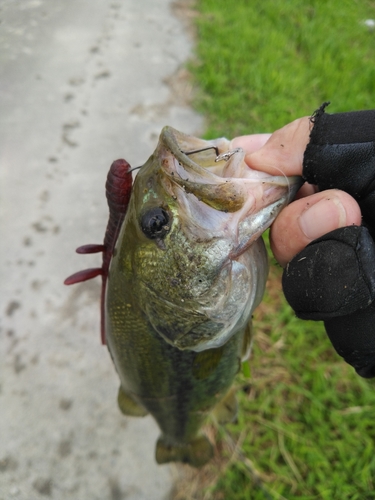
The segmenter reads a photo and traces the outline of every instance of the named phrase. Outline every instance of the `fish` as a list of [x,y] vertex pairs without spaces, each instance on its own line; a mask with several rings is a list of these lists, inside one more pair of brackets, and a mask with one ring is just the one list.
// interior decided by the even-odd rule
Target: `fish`
[[[263,297],[268,273],[268,259],[262,235],[279,213],[294,197],[301,184],[301,177],[274,176],[250,169],[244,161],[245,153],[241,148],[230,149],[230,141],[224,138],[206,140],[187,135],[168,126],[162,129],[156,150],[138,171],[131,189],[128,182],[122,217],[117,217],[115,233],[104,245],[81,247],[81,254],[104,250],[103,267],[78,274],[66,280],[69,284],[103,274],[102,324],[108,349],[120,379],[118,406],[125,415],[140,416],[151,414],[162,432],[156,443],[155,457],[158,464],[178,461],[200,468],[213,457],[213,445],[201,430],[209,414],[215,414],[219,422],[231,421],[237,413],[237,404],[232,386],[243,360],[248,358],[252,342],[251,315]],[[118,160],[124,167],[123,180],[131,176],[130,166],[123,160]]]

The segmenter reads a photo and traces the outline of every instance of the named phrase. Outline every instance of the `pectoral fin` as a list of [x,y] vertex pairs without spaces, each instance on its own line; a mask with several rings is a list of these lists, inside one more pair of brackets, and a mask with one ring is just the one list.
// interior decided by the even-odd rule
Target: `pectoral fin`
[[173,445],[168,442],[164,436],[161,436],[158,440],[156,447],[156,460],[158,464],[162,464],[175,461],[180,462],[187,463],[194,467],[200,467],[207,463],[213,457],[213,448],[206,436],[200,436],[187,443]]
[[128,394],[123,390],[121,385],[118,392],[118,405],[121,411],[124,415],[131,416],[142,417],[148,414],[147,410],[140,405]]

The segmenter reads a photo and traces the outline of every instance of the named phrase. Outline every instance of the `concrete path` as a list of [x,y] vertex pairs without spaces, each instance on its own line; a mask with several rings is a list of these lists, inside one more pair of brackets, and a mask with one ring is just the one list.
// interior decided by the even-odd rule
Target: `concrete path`
[[198,133],[202,128],[202,119],[192,112],[182,99],[190,90],[181,66],[190,55],[191,45],[181,21],[174,16],[169,0],[2,0],[0,4],[0,125],[1,252],[0,423],[0,500],[72,499],[77,500],[155,500],[167,498],[173,485],[169,466],[157,466],[154,461],[154,447],[159,431],[151,418],[129,419],[121,415],[116,404],[118,380],[106,348],[100,345],[99,322],[100,279],[68,288],[62,285],[64,278],[77,270],[100,265],[100,255],[78,256],[73,250],[82,243],[101,243],[107,219],[104,185],[108,168],[114,159],[124,157],[134,166],[142,164],[154,149],[161,127],[168,124],[188,133]]

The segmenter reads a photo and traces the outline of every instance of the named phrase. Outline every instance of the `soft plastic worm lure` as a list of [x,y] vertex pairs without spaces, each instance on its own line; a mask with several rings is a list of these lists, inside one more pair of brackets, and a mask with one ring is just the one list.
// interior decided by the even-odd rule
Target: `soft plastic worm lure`
[[66,278],[63,284],[70,285],[88,280],[100,275],[102,276],[101,307],[101,339],[103,344],[105,344],[105,331],[104,310],[105,292],[110,262],[119,232],[126,213],[129,202],[132,186],[132,170],[128,162],[122,158],[113,162],[107,175],[106,188],[106,196],[109,208],[109,216],[103,244],[87,244],[77,248],[76,252],[80,254],[103,253],[102,266],[99,268],[91,268],[80,271]]

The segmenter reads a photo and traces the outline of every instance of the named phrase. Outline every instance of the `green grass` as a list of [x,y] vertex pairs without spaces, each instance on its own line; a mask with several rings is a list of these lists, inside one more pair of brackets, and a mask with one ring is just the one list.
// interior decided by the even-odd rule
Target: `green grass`
[[[276,498],[280,495],[288,499],[366,499],[375,498],[374,478],[375,474],[375,424],[374,419],[375,399],[374,384],[363,380],[354,374],[352,369],[344,364],[333,351],[321,326],[311,322],[303,323],[295,318],[284,301],[276,301],[278,308],[275,315],[275,298],[268,295],[255,323],[258,333],[252,360],[253,379],[249,390],[240,394],[241,407],[238,422],[222,431],[224,436],[228,429],[235,442],[242,433],[246,436],[241,446],[241,454],[218,480],[214,488],[217,494],[214,498],[248,499]],[[262,488],[254,478],[254,471],[261,478]],[[244,456],[251,460],[252,466],[247,466]]]
[[[231,458],[221,466],[214,465],[194,498],[233,500],[248,499],[375,499],[375,382],[361,379],[334,351],[320,323],[297,320],[283,299],[280,284],[280,269],[273,266],[267,296],[255,316],[256,342],[252,357],[250,386],[240,393],[240,411],[238,422],[218,431],[219,448]],[[226,136],[230,138],[236,135],[274,130],[298,117],[311,114],[325,99],[332,102],[328,112],[373,108],[375,93],[375,33],[363,25],[364,19],[375,19],[375,3],[362,0],[315,0],[198,0],[196,61],[190,65],[198,88],[196,106],[207,118],[207,137]],[[249,384],[243,374],[239,384]]]
[[232,135],[273,130],[302,115],[310,115],[325,99],[332,102],[331,111],[363,109],[373,106],[375,74],[375,33],[363,25],[364,19],[375,18],[374,3],[358,0],[198,0],[197,4],[200,14],[198,21],[198,63],[193,70],[202,91],[198,106],[208,118],[208,135]]

